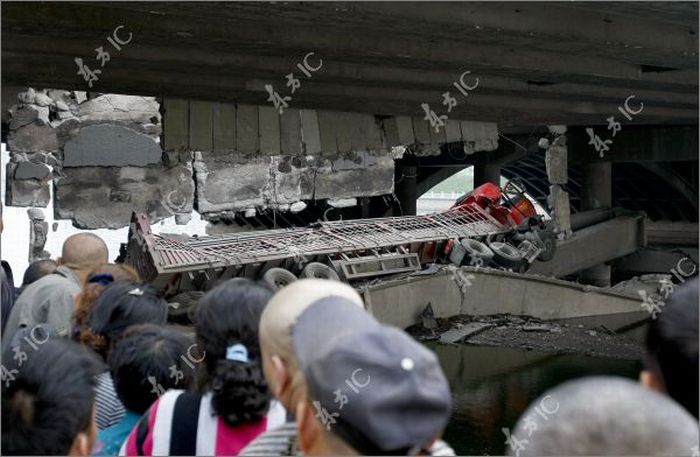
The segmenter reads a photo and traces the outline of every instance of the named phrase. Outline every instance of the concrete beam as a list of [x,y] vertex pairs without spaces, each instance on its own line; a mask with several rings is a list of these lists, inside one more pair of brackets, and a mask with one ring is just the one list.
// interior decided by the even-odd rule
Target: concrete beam
[[563,277],[635,252],[640,247],[645,246],[646,242],[644,236],[644,215],[629,216],[619,216],[614,219],[576,231],[570,239],[558,241],[556,255],[550,262],[537,261],[531,266],[530,273],[559,277]]
[[404,328],[420,322],[420,315],[430,302],[436,317],[446,318],[462,314],[477,315],[506,314],[534,316],[546,320],[629,314],[629,321],[639,320],[645,316],[637,297],[554,279],[526,274],[516,274],[488,268],[463,267],[458,271],[444,270],[432,275],[409,277],[391,281],[384,281],[362,288],[367,310],[382,322]]

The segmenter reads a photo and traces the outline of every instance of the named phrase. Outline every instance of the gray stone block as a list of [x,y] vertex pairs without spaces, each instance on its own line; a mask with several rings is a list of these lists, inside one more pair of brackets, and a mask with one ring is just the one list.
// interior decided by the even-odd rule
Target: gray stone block
[[10,130],[16,130],[26,125],[34,123],[41,126],[49,124],[49,107],[42,107],[35,105],[24,105],[22,106],[16,106],[10,109],[10,122],[9,126]]
[[42,107],[47,107],[53,104],[54,102],[48,95],[42,92],[38,92],[35,96],[34,103],[39,106]]
[[571,236],[570,208],[569,197],[568,193],[562,189],[560,185],[555,184],[550,186],[550,193],[547,200],[555,223],[555,232],[562,238],[567,238]]
[[37,179],[42,180],[48,177],[50,170],[46,164],[27,161],[17,163],[14,174],[14,179],[24,180],[29,179]]
[[131,96],[127,95],[109,94],[105,94],[84,102],[79,105],[80,110],[79,117],[81,122],[90,121],[123,121],[139,123],[150,123],[161,124],[161,117],[159,111],[159,104],[154,97]]
[[11,130],[8,136],[7,148],[13,153],[20,152],[58,152],[59,148],[56,131],[50,126],[31,123],[14,130]]
[[545,162],[548,179],[551,184],[566,184],[568,180],[568,170],[567,149],[566,145],[562,145],[561,142],[556,141],[547,148],[545,155]]
[[66,143],[64,150],[63,167],[92,166],[143,166],[157,163],[161,160],[162,151],[159,145],[148,136],[118,125],[100,124],[83,127],[76,138]]
[[197,181],[197,194],[198,206],[200,213],[214,212],[229,210],[239,210],[264,205],[263,189],[268,183],[270,179],[270,158],[251,159],[245,163],[235,163],[195,158],[195,177]]
[[55,210],[57,219],[71,219],[75,225],[81,228],[119,228],[129,225],[132,211],[146,213],[152,223],[174,215],[191,213],[194,194],[194,183],[192,177],[192,169],[190,164],[182,164],[169,168],[156,166],[148,167],[90,167],[68,168],[63,170],[64,177],[56,181]]
[[[44,179],[22,179],[20,180],[11,178],[6,180],[6,188],[7,192],[6,199],[7,204],[11,206],[34,207],[45,207],[49,204],[50,198],[50,180],[48,176]],[[14,177],[17,165],[17,163],[9,162],[7,169],[7,177]]]

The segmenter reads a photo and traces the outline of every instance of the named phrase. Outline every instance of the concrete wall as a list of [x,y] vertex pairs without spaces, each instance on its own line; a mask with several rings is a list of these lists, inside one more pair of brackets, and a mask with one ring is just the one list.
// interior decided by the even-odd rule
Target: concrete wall
[[472,150],[492,150],[497,147],[498,135],[496,124],[453,120],[451,128],[435,133],[423,118],[378,118],[373,115],[332,111],[287,109],[280,113],[274,107],[167,98],[160,102],[152,97],[29,89],[18,94],[18,103],[10,107],[8,146],[11,156],[7,184],[7,205],[47,207],[50,185],[55,185],[55,212],[58,219],[70,219],[81,228],[116,228],[128,225],[132,211],[147,213],[152,222],[175,214],[179,223],[187,223],[194,208],[206,219],[213,221],[234,216],[236,212],[268,208],[284,211],[303,201],[350,199],[391,194],[394,190],[394,160],[404,152],[394,146],[409,145],[414,154],[436,154],[445,141],[462,141]]
[[445,318],[461,314],[478,315],[501,314],[526,315],[548,320],[615,315],[628,315],[631,320],[645,317],[639,298],[597,288],[539,276],[518,274],[487,268],[463,267],[459,269],[446,268],[436,275],[414,276],[399,280],[385,282],[365,288],[363,292],[367,308],[381,321],[404,328],[419,323],[421,314],[427,305],[431,304],[436,317]]

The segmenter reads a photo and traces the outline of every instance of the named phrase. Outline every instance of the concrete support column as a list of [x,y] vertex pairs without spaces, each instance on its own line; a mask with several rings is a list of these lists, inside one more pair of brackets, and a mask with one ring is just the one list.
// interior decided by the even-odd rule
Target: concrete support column
[[[582,207],[583,211],[605,207],[610,207],[612,203],[612,187],[611,162],[597,162],[587,164],[583,166]],[[609,287],[611,284],[611,266],[604,264],[600,264],[581,272],[581,281],[601,287]]]
[[397,164],[395,175],[395,194],[399,201],[401,206],[401,213],[395,212],[395,215],[415,215],[417,212],[417,166],[414,164]]
[[611,162],[596,162],[583,165],[582,209],[583,211],[605,207],[610,207],[612,204],[612,183]]
[[479,159],[474,166],[474,186],[475,188],[487,182],[491,182],[500,186],[501,167],[499,163],[489,163],[487,159]]
[[555,223],[555,232],[559,239],[566,239],[570,237],[572,233],[570,217],[570,209],[569,196],[565,189],[565,187],[568,182],[568,154],[566,130],[566,126],[549,126],[550,133],[554,135],[554,139],[551,143],[547,142],[543,142],[543,147],[546,147],[545,162],[548,179],[550,183],[550,192],[548,198],[548,204]]

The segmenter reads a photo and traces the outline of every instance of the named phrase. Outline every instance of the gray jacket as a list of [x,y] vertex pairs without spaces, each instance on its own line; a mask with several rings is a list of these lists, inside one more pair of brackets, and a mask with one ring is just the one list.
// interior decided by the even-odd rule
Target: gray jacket
[[17,330],[24,327],[30,328],[38,324],[44,324],[52,328],[60,335],[67,335],[75,305],[74,297],[81,289],[80,279],[67,267],[61,266],[53,273],[45,276],[25,288],[16,301],[5,326],[2,338],[3,347],[8,345]]

